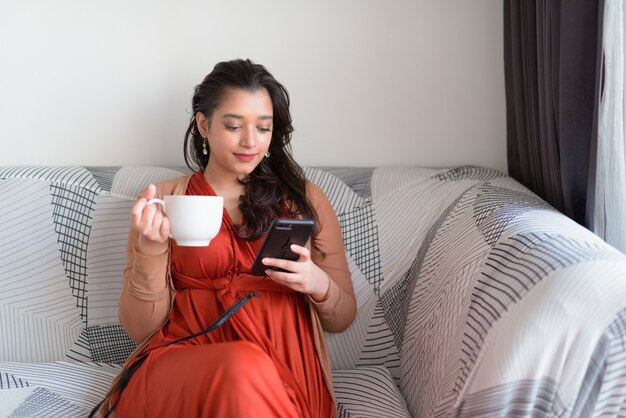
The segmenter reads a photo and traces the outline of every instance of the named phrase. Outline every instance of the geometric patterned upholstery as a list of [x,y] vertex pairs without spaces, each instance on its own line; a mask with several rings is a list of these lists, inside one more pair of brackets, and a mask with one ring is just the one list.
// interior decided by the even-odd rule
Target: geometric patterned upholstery
[[[324,190],[336,212],[342,229],[357,300],[357,315],[353,324],[342,334],[327,334],[339,417],[558,416],[626,416],[626,256],[556,211],[518,183],[498,171],[471,166],[446,169],[407,167],[354,168],[341,167],[305,168],[305,175]],[[149,182],[158,182],[189,173],[185,167],[0,167],[0,309],[0,416],[85,416],[98,401],[135,345],[117,321],[117,305],[121,286],[130,209],[136,196]]]
[[333,384],[339,405],[339,418],[345,418],[349,417],[376,418],[383,416],[402,418],[410,417],[403,397],[386,367],[375,366],[373,367],[361,367],[350,370],[339,370],[333,372]]

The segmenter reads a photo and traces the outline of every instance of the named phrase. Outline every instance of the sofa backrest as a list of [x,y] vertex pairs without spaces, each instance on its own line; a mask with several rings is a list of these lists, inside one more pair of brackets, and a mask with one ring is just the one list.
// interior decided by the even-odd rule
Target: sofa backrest
[[[137,194],[149,184],[188,174],[188,169],[179,167],[0,167],[0,247],[4,253],[0,262],[0,284],[2,288],[0,299],[0,361],[50,362],[58,360],[122,364],[135,346],[118,323],[117,308],[122,282],[130,209]],[[346,332],[327,336],[334,368],[352,368],[358,363],[384,365],[398,369],[399,352],[378,300],[382,279],[381,263],[375,213],[372,203],[370,186],[373,169],[339,168],[306,168],[306,176],[325,190],[337,212],[342,228],[357,295],[359,312],[356,321]],[[375,343],[368,344],[367,329],[375,331]]]

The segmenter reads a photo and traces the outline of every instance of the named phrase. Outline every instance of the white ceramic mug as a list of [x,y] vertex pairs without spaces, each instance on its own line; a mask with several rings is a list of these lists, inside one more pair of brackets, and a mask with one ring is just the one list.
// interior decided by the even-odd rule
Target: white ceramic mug
[[148,201],[147,204],[161,204],[164,212],[169,219],[171,228],[170,237],[176,240],[176,244],[180,246],[208,246],[213,238],[216,236],[220,229],[223,213],[223,196],[207,196],[167,195],[163,200],[154,198]]

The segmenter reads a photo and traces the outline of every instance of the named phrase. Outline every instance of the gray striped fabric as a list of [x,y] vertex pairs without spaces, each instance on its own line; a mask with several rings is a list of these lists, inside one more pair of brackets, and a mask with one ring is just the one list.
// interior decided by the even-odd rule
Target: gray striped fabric
[[[556,211],[518,183],[499,172],[485,168],[466,166],[440,170],[414,167],[350,168],[345,167],[305,168],[306,176],[325,191],[340,220],[357,299],[358,313],[354,323],[342,334],[327,334],[340,417],[559,416],[626,416],[626,257]],[[123,274],[129,210],[136,195],[148,185],[189,173],[182,167],[128,167],[0,167],[0,416],[33,416],[60,417],[83,416],[97,403],[135,345],[117,322],[117,305]]]

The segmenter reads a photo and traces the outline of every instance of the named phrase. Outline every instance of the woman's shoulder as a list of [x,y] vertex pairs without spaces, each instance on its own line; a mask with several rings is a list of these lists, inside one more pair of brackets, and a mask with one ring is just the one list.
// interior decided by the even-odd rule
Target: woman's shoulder
[[162,182],[156,184],[156,194],[161,197],[167,195],[177,195],[184,194],[186,190],[188,184],[191,176],[183,176],[172,179]]
[[312,204],[318,211],[323,209],[326,210],[332,210],[332,206],[328,198],[325,193],[318,185],[307,179],[305,182],[306,192],[307,197]]
[[325,194],[321,188],[317,185],[311,181],[307,179],[305,182],[305,188],[306,194],[309,199],[312,203],[320,199],[328,200]]

